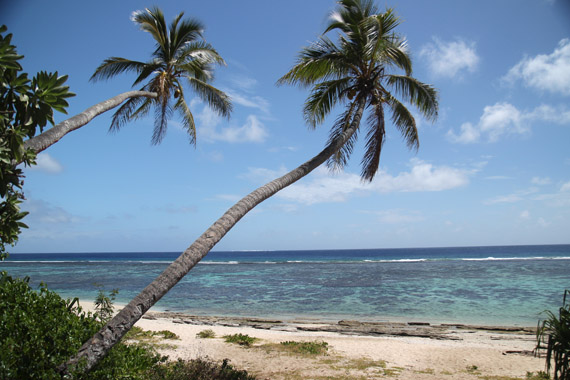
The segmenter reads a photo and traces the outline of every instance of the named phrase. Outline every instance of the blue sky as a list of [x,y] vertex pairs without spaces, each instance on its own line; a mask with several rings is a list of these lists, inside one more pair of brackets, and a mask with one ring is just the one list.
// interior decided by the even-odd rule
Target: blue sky
[[[561,0],[494,0],[470,1],[438,0],[434,1],[378,1],[379,8],[394,7],[403,22],[398,31],[407,37],[413,60],[415,77],[436,87],[440,94],[440,117],[434,124],[418,118],[421,146],[417,153],[408,151],[397,132],[389,124],[378,175],[370,185],[359,180],[362,145],[358,146],[348,167],[340,174],[320,169],[255,208],[216,246],[215,250],[253,250],[412,247],[570,243],[570,7]],[[129,124],[117,134],[109,134],[110,113],[73,132],[39,156],[37,167],[26,169],[27,225],[14,252],[183,251],[236,201],[255,188],[309,159],[324,147],[334,115],[315,131],[307,130],[301,112],[306,90],[274,84],[293,64],[300,49],[318,37],[335,5],[332,0],[246,1],[171,1],[160,4],[168,21],[182,11],[206,24],[205,37],[225,59],[228,65],[217,69],[214,84],[233,97],[234,111],[229,121],[217,118],[188,92],[187,96],[198,124],[197,147],[191,146],[176,119],[170,121],[168,134],[160,146],[151,146],[152,118]],[[54,71],[69,75],[69,86],[78,95],[70,100],[70,116],[100,101],[130,89],[134,77],[126,75],[112,81],[92,83],[87,79],[106,57],[118,56],[145,61],[153,49],[152,39],[129,20],[132,12],[154,4],[140,1],[32,1],[4,2],[0,7],[0,22],[8,26],[27,72]],[[56,121],[65,120],[65,115],[57,114]]]

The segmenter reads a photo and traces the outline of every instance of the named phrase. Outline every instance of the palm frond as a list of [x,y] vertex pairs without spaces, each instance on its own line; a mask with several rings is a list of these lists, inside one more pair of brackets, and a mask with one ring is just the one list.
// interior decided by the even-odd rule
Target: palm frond
[[202,100],[203,100],[219,115],[228,118],[233,108],[230,97],[222,91],[205,82],[195,78],[187,77],[189,84]]
[[420,112],[429,120],[435,120],[438,115],[438,102],[437,91],[432,86],[425,84],[414,78],[409,76],[394,75],[390,75],[387,80],[388,84],[394,87],[399,94],[412,104],[417,107]]
[[196,41],[192,42],[189,42],[179,49],[176,56],[176,60],[179,62],[198,61],[204,64],[214,64],[225,65],[226,63],[220,55],[210,44],[203,41]]
[[339,78],[348,73],[351,68],[350,64],[347,64],[347,60],[345,54],[329,39],[325,37],[321,37],[314,43],[302,50],[297,60],[297,64],[286,74],[278,80],[277,84],[291,84],[303,86],[309,86],[320,80],[325,80]]
[[[342,170],[347,164],[352,153],[356,142],[358,138],[358,128],[347,142],[334,154],[328,159],[326,164],[328,168],[334,171]],[[351,124],[357,107],[357,102],[355,101],[346,106],[346,110],[337,119],[331,129],[327,145],[331,144],[341,136]]]
[[316,86],[315,86],[305,104],[304,111],[304,117],[310,127],[314,128],[323,122],[334,106],[346,96],[346,90],[351,86],[351,78],[347,77],[336,80],[323,82]]
[[149,8],[147,8],[143,11],[134,11],[130,19],[134,22],[144,31],[150,33],[156,41],[158,46],[162,48],[165,51],[169,51],[169,41],[168,34],[163,12],[157,7]]
[[143,62],[135,61],[119,57],[110,57],[112,58],[105,59],[102,64],[97,67],[93,75],[91,76],[90,81],[95,81],[105,79],[109,79],[119,74],[127,72],[135,72],[140,73],[144,68],[147,64]]
[[167,130],[168,122],[172,115],[172,108],[170,104],[170,96],[165,96],[159,99],[161,103],[155,109],[155,119],[153,133],[151,141],[151,144],[156,145],[160,144],[164,138],[166,134]]
[[132,116],[136,109],[146,102],[150,102],[149,98],[138,97],[134,97],[128,99],[125,103],[118,108],[113,115],[113,116],[109,130],[109,132],[116,132],[125,124],[130,121]]
[[[176,57],[181,50],[183,50],[186,44],[194,42],[202,37],[202,35],[204,28],[203,24],[199,21],[194,19],[186,19],[178,23],[178,21],[172,23],[170,28],[171,50],[171,57]],[[184,14],[182,13],[177,16],[180,17]]]
[[182,118],[182,122],[183,126],[186,130],[189,136],[190,143],[196,146],[196,128],[192,112],[190,110],[185,100],[184,93],[182,85],[179,83],[178,89],[179,93],[178,98],[174,106],[174,109],[177,110]]
[[156,59],[144,65],[141,69],[138,76],[133,83],[133,86],[135,86],[148,78],[149,76],[162,68],[163,68],[163,63]]
[[366,150],[361,162],[362,168],[361,178],[365,181],[371,182],[378,170],[379,166],[381,152],[385,139],[385,123],[383,105],[381,102],[377,102],[374,106],[373,112],[370,113],[367,121],[368,131],[366,138]]
[[409,149],[418,150],[419,148],[419,136],[415,120],[413,116],[407,108],[397,99],[391,96],[390,95],[386,103],[390,106],[392,113],[392,121],[399,131]]

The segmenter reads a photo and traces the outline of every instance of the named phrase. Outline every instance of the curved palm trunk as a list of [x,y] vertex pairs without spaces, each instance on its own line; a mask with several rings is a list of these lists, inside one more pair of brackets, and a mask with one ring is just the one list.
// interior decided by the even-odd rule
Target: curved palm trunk
[[119,105],[128,98],[137,97],[149,97],[156,98],[157,94],[153,92],[141,91],[130,91],[118,95],[114,97],[99,103],[72,117],[56,125],[37,136],[25,141],[24,146],[25,149],[31,148],[37,153],[41,152],[57,142],[68,133],[77,129],[87,124],[95,117]]
[[71,368],[77,367],[79,363],[86,365],[81,370],[89,372],[107,353],[133,326],[139,319],[175,285],[213,248],[238,221],[256,206],[279,191],[301,179],[323,163],[343,146],[357,130],[365,107],[365,102],[361,101],[349,128],[316,156],[285,175],[270,182],[250,193],[235,204],[174,261],[151,283],[98,332],[78,350],[78,354],[59,367],[61,373],[67,374]]

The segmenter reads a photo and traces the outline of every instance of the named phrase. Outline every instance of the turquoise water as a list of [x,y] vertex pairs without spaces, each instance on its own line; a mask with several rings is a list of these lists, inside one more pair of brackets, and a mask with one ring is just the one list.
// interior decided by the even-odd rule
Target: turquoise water
[[[535,326],[542,310],[555,310],[560,306],[564,289],[570,288],[570,245],[546,246],[475,247],[455,248],[295,251],[212,252],[157,304],[156,308],[202,315],[220,315],[316,319],[325,320],[354,319],[370,321],[402,320],[441,323],[467,323]],[[89,253],[85,254],[13,254],[8,261],[0,263],[0,268],[13,276],[29,276],[34,286],[42,282],[66,297],[95,298],[98,284],[109,290],[115,288],[120,290],[117,301],[126,303],[159,274],[179,253]]]

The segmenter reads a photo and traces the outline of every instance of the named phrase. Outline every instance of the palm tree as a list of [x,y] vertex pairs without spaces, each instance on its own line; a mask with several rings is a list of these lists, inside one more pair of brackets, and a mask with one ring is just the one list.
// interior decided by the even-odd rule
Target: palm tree
[[[437,94],[431,86],[422,83],[411,77],[412,70],[411,61],[406,49],[405,41],[393,31],[399,22],[392,9],[380,14],[371,0],[342,0],[325,33],[338,31],[338,44],[323,36],[316,42],[302,51],[297,63],[278,83],[288,83],[311,86],[311,93],[306,103],[304,114],[311,127],[321,124],[335,105],[344,104],[345,110],[334,124],[328,144],[319,154],[292,171],[262,186],[240,200],[209,228],[163,272],[97,333],[81,347],[77,355],[59,368],[64,372],[83,361],[89,371],[129,329],[209,252],[238,221],[256,206],[282,189],[294,183],[328,160],[333,167],[342,167],[352,152],[363,114],[368,109],[369,116],[365,124],[368,128],[366,150],[363,161],[363,179],[371,181],[377,171],[381,147],[384,141],[385,130],[384,107],[391,111],[393,124],[401,131],[408,145],[413,148],[418,148],[418,136],[414,116],[387,90],[392,87],[396,93],[415,106],[429,119],[435,119],[438,111]],[[388,74],[393,69],[404,71],[401,75]]]
[[183,12],[177,15],[168,28],[162,12],[158,7],[132,13],[132,21],[144,31],[150,33],[156,42],[156,48],[150,61],[146,62],[135,61],[119,57],[107,58],[95,71],[90,80],[108,79],[125,72],[134,72],[138,75],[133,84],[135,86],[147,81],[139,90],[157,93],[157,97],[131,97],[114,113],[110,130],[115,131],[119,129],[126,123],[147,115],[152,105],[156,109],[152,143],[157,144],[161,142],[167,130],[167,122],[174,110],[180,114],[183,126],[189,134],[190,142],[195,145],[196,137],[196,130],[193,116],[186,102],[181,79],[185,78],[191,89],[217,113],[222,116],[229,117],[232,108],[228,95],[208,83],[212,78],[212,65],[226,63],[211,45],[201,40],[203,26],[199,21],[191,19],[182,20]]
[[199,21],[182,19],[184,12],[178,14],[168,28],[161,10],[156,8],[133,12],[132,20],[156,40],[156,48],[149,62],[140,62],[118,57],[107,58],[97,69],[90,79],[94,81],[111,78],[122,73],[133,72],[137,74],[133,87],[147,81],[140,89],[123,93],[95,105],[75,116],[58,124],[39,135],[25,142],[25,148],[29,148],[38,153],[59,141],[64,135],[85,125],[97,116],[120,105],[112,119],[110,130],[115,132],[128,122],[144,117],[154,105],[155,109],[155,122],[152,143],[157,144],[161,142],[167,130],[167,122],[174,110],[180,114],[183,127],[187,130],[191,144],[196,143],[196,130],[193,116],[184,98],[183,77],[194,92],[221,116],[229,117],[232,107],[229,97],[209,83],[213,78],[213,65],[226,63],[213,47],[201,40],[203,27]]

